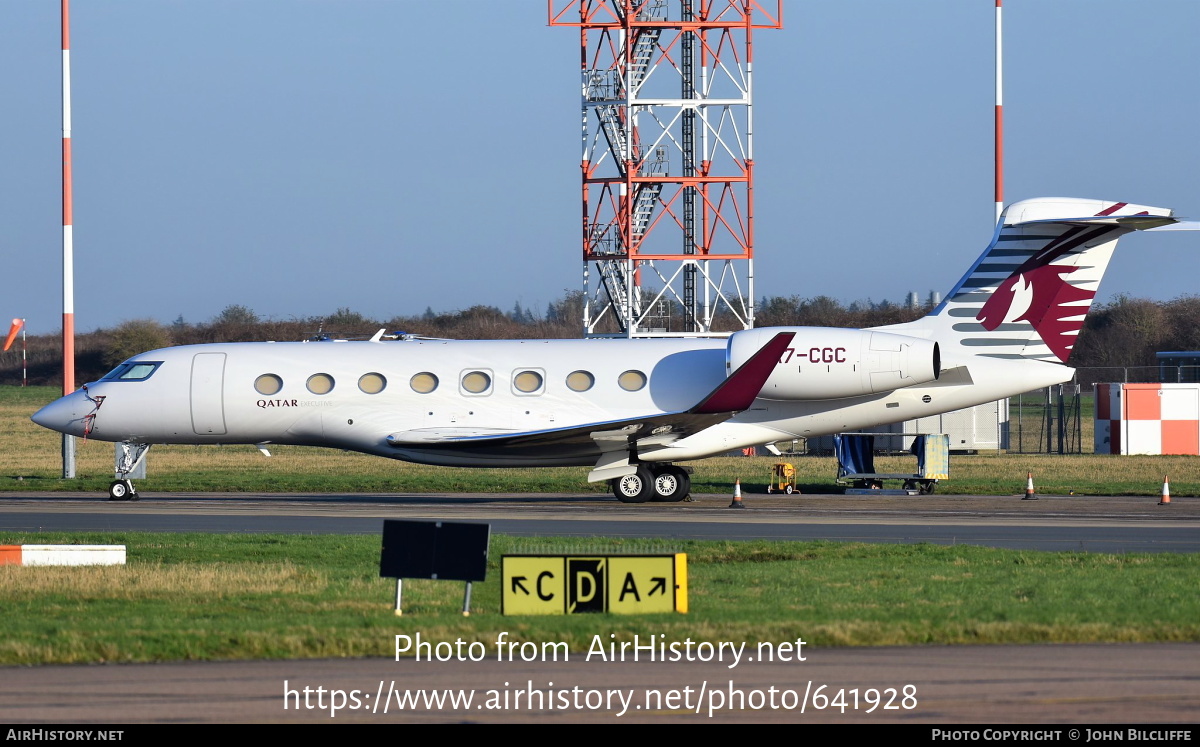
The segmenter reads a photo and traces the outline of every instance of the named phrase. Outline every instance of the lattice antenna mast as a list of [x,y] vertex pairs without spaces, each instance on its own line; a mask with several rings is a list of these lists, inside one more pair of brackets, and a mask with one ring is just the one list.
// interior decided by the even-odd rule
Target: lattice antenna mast
[[549,25],[580,28],[582,84],[582,231],[584,304],[583,321],[585,335],[655,336],[708,334],[754,326],[753,212],[752,31],[782,28],[782,0],[548,0]]

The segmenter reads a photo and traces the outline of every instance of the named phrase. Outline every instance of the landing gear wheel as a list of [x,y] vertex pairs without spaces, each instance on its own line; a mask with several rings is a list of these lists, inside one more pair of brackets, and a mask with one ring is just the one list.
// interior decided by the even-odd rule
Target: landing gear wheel
[[684,469],[671,465],[653,468],[653,495],[652,500],[656,502],[678,502],[683,500],[690,494],[690,476]]
[[612,489],[616,498],[624,503],[644,503],[650,500],[654,493],[654,478],[650,470],[642,464],[635,473],[616,478],[612,482]]
[[109,501],[131,501],[138,500],[137,493],[130,480],[126,479],[122,480],[116,480],[111,483],[109,490]]

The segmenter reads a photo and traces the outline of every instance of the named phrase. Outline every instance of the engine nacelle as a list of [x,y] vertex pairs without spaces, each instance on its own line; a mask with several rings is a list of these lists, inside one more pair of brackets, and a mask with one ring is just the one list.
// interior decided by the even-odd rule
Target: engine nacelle
[[738,332],[731,335],[727,349],[728,371],[732,372],[782,330],[796,333],[758,396],[765,399],[782,400],[834,399],[881,393],[936,380],[941,372],[940,350],[936,341],[876,331],[818,327],[772,327]]

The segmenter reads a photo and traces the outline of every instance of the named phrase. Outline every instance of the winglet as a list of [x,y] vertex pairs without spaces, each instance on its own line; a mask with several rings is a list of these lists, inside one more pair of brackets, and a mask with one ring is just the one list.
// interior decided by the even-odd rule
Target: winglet
[[707,414],[744,411],[749,408],[774,370],[782,355],[794,336],[795,332],[782,332],[776,335],[697,405],[688,412],[695,414]]

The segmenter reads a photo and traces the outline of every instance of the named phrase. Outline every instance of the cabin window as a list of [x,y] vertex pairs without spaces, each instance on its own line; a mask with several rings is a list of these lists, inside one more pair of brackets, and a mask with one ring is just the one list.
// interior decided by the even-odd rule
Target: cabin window
[[386,386],[386,378],[381,374],[372,372],[362,375],[358,381],[358,385],[361,391],[368,394],[376,394],[382,391]]
[[532,394],[537,393],[542,389],[544,382],[544,377],[540,372],[531,370],[517,372],[513,379],[513,386],[517,393],[524,394]]
[[257,377],[254,383],[254,387],[257,392],[263,395],[268,396],[276,394],[280,391],[283,385],[282,378],[274,374],[264,374]]
[[490,374],[483,371],[472,371],[463,375],[461,382],[462,389],[467,393],[474,394],[487,394],[491,387],[492,381]]
[[594,385],[595,380],[593,375],[589,372],[580,370],[572,372],[567,376],[566,383],[569,389],[578,392],[584,392],[590,390]]
[[319,373],[309,377],[306,383],[308,390],[314,394],[321,395],[329,393],[334,388],[334,379],[329,374]]
[[415,392],[424,394],[433,392],[437,387],[439,383],[438,377],[431,373],[425,372],[421,372],[413,376],[410,380],[410,386]]
[[125,362],[104,376],[101,380],[110,381],[116,380],[127,381],[143,381],[147,379],[161,366],[161,362],[150,362],[139,361],[135,362]]
[[630,370],[623,373],[619,376],[618,382],[622,389],[632,392],[639,391],[646,385],[647,379],[644,373],[634,370]]

